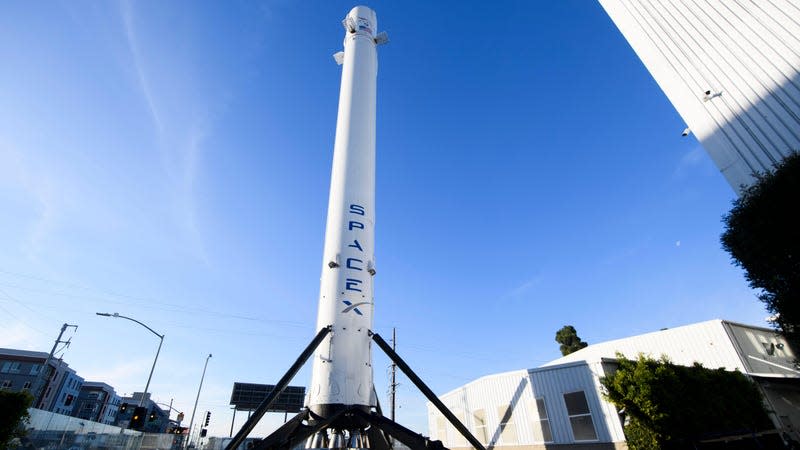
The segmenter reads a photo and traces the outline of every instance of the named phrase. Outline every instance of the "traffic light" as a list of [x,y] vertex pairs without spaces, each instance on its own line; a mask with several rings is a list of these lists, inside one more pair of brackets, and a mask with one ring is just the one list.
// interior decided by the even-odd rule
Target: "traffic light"
[[208,426],[210,422],[210,415],[211,415],[210,411],[207,411],[206,417],[205,420],[205,425],[203,426]]
[[127,410],[129,405],[128,403],[122,403],[119,410],[119,413],[126,413]]
[[144,426],[144,421],[147,414],[147,409],[144,407],[135,407],[132,417],[129,424],[129,429],[141,430]]
[[157,417],[155,411],[152,411],[149,415],[148,420],[151,422],[157,419],[155,418]]
[[74,399],[74,397],[72,394],[68,394],[65,399],[64,404],[66,406],[70,406],[72,403]]

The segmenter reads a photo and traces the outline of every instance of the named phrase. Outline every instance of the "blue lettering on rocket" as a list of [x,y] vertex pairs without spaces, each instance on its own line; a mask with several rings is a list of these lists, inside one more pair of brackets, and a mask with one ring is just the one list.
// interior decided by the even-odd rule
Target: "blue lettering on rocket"
[[[358,230],[366,231],[366,223],[364,219],[358,218],[358,220],[348,220],[346,232],[350,232],[345,239],[350,242],[346,248],[346,254],[342,255],[345,259],[345,269],[351,271],[358,271],[359,273],[345,271],[342,275],[345,277],[344,290],[351,292],[363,292],[362,287],[364,282],[360,277],[364,270],[364,260],[362,255],[365,251],[363,245],[356,237],[361,237],[363,242],[363,238]],[[362,312],[356,307],[362,304],[366,304],[370,302],[360,302],[355,304],[350,300],[345,298],[341,300],[346,307],[340,312],[345,314],[352,311],[361,316]],[[347,213],[351,215],[349,217],[355,219],[352,215],[364,216],[366,216],[366,210],[363,206],[356,204],[350,204]],[[359,255],[353,254],[358,251]]]
[[361,280],[351,278],[347,278],[346,281],[346,285],[345,289],[348,290],[359,292],[361,292],[361,289],[355,286],[359,286],[362,282]]

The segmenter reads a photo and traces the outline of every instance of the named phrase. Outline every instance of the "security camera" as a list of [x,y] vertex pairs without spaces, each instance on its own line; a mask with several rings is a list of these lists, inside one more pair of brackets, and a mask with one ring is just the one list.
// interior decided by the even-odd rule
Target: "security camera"
[[706,102],[716,97],[718,97],[722,95],[722,91],[714,92],[711,90],[706,90],[704,93],[703,101]]

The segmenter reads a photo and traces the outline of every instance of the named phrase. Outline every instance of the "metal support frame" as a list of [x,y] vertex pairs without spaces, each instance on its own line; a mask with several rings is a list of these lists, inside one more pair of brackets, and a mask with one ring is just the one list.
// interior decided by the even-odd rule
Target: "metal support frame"
[[438,398],[413,371],[397,353],[386,342],[381,336],[376,333],[370,333],[373,340],[405,374],[426,397],[448,420],[467,440],[476,450],[485,450],[485,448]]
[[256,425],[285,388],[286,388],[296,374],[323,340],[332,330],[331,326],[322,328],[276,385],[274,389],[262,402],[234,437],[232,441],[226,446],[225,450],[234,450],[242,443]]
[[[422,435],[400,425],[383,415],[379,405],[371,412],[367,412],[358,404],[341,410],[329,417],[322,419],[314,415],[306,408],[265,438],[255,444],[252,450],[291,450],[316,433],[324,430],[343,416],[355,416],[369,423],[366,433],[370,443],[370,448],[376,450],[390,450],[389,437],[395,438],[413,450],[447,450],[440,441],[433,441]],[[331,330],[329,326],[320,330],[286,374],[280,380],[271,394],[266,397],[224,450],[236,450],[241,444],[314,351]],[[467,440],[477,450],[486,449],[436,396],[393,349],[376,333],[369,331],[370,337],[405,374]]]

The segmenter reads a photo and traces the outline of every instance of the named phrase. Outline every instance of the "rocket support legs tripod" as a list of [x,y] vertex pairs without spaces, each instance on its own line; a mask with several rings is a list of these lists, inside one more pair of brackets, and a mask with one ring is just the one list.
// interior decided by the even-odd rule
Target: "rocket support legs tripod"
[[[440,441],[433,441],[398,424],[382,415],[379,406],[377,411],[368,413],[357,407],[352,406],[324,419],[313,417],[307,407],[267,437],[256,443],[253,450],[290,450],[314,434],[325,430],[335,421],[343,416],[356,416],[371,424],[367,431],[370,448],[377,450],[390,450],[389,435],[414,450],[431,449],[445,449]],[[329,326],[320,330],[268,396],[262,402],[224,450],[236,450],[249,434],[326,336],[332,331]],[[426,397],[468,441],[477,450],[486,450],[483,446],[385,341],[376,333],[370,333],[371,338],[405,374]]]

